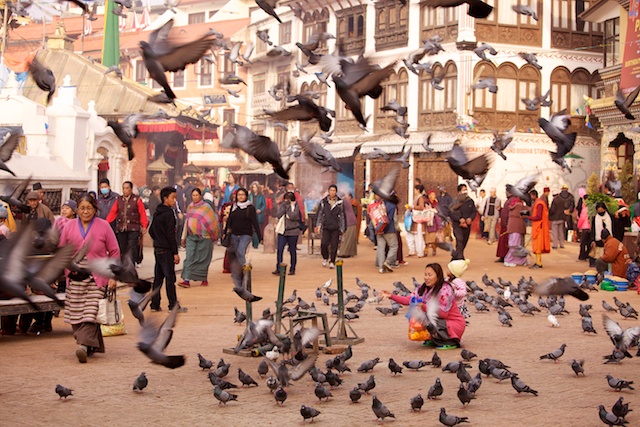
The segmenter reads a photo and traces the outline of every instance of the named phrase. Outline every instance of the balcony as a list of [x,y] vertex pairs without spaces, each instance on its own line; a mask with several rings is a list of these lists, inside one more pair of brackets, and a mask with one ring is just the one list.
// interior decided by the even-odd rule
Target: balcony
[[264,109],[273,110],[281,110],[284,106],[284,101],[277,101],[270,95],[266,92],[261,93],[252,95],[252,105],[251,103],[252,116],[257,117],[264,116]]

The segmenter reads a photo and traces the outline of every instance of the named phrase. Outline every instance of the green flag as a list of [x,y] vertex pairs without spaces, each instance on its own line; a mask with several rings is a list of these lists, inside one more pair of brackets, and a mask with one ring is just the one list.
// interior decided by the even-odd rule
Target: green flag
[[105,19],[103,37],[102,63],[106,68],[114,65],[119,66],[120,51],[119,40],[119,17],[113,13],[113,11],[115,4],[112,0],[107,0],[105,4]]

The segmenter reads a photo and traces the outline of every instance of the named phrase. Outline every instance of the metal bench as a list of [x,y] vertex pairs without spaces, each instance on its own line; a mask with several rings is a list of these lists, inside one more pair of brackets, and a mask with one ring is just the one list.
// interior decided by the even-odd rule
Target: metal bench
[[[61,308],[54,300],[44,295],[31,295],[30,297],[37,307],[37,311],[34,307],[24,300],[19,298],[15,298],[4,300],[0,300],[0,316],[23,314],[60,310]],[[59,300],[65,301],[66,295],[62,293],[56,295]]]

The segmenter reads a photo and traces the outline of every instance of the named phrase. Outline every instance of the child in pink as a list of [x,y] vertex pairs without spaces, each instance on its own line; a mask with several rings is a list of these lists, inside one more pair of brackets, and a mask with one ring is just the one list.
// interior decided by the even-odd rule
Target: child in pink
[[470,259],[466,259],[462,260],[455,260],[450,262],[447,266],[447,270],[448,281],[454,290],[455,294],[455,302],[464,318],[469,318],[470,314],[466,306],[465,300],[467,292],[466,282],[460,278],[467,268],[470,263]]

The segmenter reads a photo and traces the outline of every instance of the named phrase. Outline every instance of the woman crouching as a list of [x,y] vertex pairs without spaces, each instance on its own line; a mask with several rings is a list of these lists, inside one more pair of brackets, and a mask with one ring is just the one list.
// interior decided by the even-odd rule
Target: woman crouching
[[[466,323],[455,302],[455,293],[451,285],[445,282],[442,266],[436,263],[426,265],[424,272],[424,283],[420,286],[409,296],[394,295],[387,291],[382,292],[392,300],[404,305],[409,305],[414,300],[422,311],[426,313],[429,319],[436,319],[434,324],[428,322],[426,327],[432,337],[422,345],[429,346],[434,346],[441,350],[458,348],[466,327]],[[427,307],[437,307],[437,313],[427,313]]]

